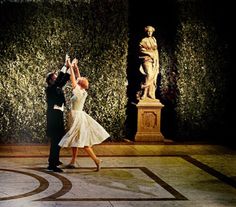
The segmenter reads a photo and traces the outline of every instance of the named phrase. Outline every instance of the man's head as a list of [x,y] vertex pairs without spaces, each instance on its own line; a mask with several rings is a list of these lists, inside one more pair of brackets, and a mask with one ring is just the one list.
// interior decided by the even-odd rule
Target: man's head
[[46,81],[48,85],[52,85],[55,81],[57,77],[56,73],[55,72],[52,72],[48,73],[46,77]]

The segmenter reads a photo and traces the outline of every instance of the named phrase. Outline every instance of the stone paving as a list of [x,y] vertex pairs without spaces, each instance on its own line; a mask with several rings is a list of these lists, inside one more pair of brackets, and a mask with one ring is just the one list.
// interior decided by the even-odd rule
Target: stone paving
[[[38,146],[0,146],[0,207],[53,207],[57,206],[64,207],[76,206],[97,207],[169,207],[232,207],[236,206],[236,152],[225,147],[209,145],[119,145],[103,145],[95,149],[103,161],[101,170],[96,173],[94,162],[82,152],[78,155],[78,168],[74,169],[66,169],[65,166],[70,160],[70,151],[64,149],[61,154],[63,173],[54,173],[46,171],[47,163],[47,158],[46,154],[48,147]],[[31,153],[28,152],[24,154],[22,148],[31,148]],[[9,155],[6,149],[10,149],[15,152]],[[102,148],[109,148],[114,150],[107,150],[102,152]]]

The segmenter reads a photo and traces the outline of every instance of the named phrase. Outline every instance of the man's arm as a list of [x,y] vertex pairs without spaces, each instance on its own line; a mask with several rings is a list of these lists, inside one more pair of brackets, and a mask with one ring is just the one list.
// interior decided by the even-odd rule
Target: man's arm
[[68,71],[67,73],[69,66],[70,68],[70,56],[69,58],[68,54],[66,54],[65,61],[65,63],[60,71],[58,76],[55,82],[55,83],[58,87],[62,87],[66,85],[67,82],[70,78],[70,74],[68,74]]

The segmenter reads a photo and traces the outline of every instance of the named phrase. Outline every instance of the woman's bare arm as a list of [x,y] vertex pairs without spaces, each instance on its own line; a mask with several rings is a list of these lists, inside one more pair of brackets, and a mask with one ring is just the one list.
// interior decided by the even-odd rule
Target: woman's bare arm
[[76,58],[72,61],[74,61],[74,70],[75,78],[77,78],[81,77],[79,70],[78,64],[78,60]]
[[77,84],[75,77],[74,70],[73,71],[73,66],[71,63],[70,68],[70,77],[71,83],[73,88],[75,88]]

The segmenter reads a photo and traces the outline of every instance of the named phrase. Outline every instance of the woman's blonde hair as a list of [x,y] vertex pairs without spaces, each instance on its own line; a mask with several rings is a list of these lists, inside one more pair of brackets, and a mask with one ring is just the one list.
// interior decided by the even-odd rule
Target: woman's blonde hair
[[80,77],[78,80],[78,84],[84,89],[88,89],[89,85],[88,79],[84,77]]

